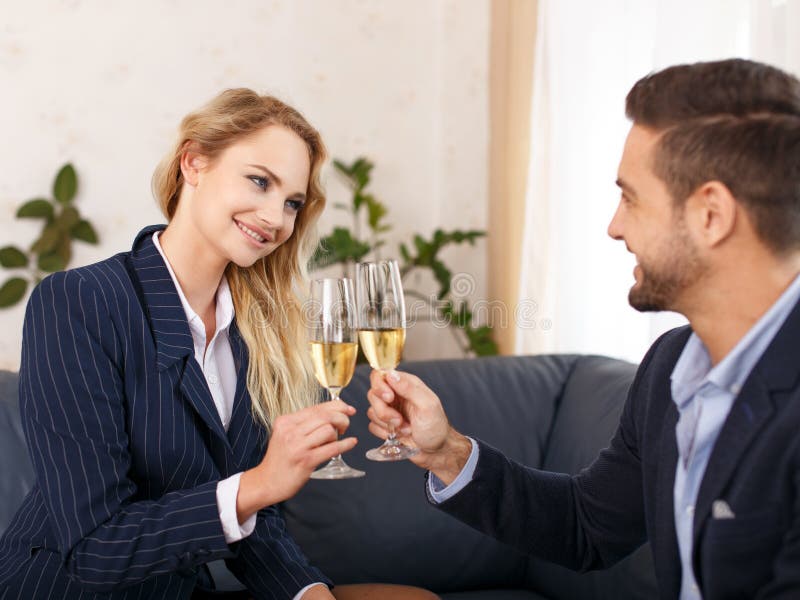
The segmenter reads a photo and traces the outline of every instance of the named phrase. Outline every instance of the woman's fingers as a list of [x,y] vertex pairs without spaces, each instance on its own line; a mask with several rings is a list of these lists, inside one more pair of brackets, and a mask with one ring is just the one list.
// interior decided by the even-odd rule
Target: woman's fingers
[[315,467],[320,464],[327,461],[340,454],[343,454],[355,447],[357,440],[354,436],[325,444],[316,448],[309,453],[309,465]]
[[306,435],[304,439],[306,449],[312,450],[323,445],[338,440],[338,431],[334,426],[329,423],[324,423]]

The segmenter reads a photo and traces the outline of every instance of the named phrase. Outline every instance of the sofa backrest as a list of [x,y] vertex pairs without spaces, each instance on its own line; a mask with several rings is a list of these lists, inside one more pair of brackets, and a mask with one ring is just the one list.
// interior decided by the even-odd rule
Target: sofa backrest
[[[379,442],[367,430],[366,410],[369,369],[361,366],[342,397],[358,409],[347,435],[357,435],[360,444],[344,458],[349,464],[368,472],[364,479],[337,481],[312,481],[284,507],[289,529],[312,561],[337,582],[391,581],[417,585],[440,592],[499,587],[545,589],[551,598],[601,598],[606,588],[616,591],[616,598],[652,597],[652,571],[641,576],[629,572],[642,566],[619,564],[617,575],[597,581],[595,574],[581,575],[538,561],[477,532],[430,506],[425,498],[423,472],[406,461],[398,463],[371,463],[362,453]],[[549,466],[573,473],[588,465],[613,434],[635,367],[607,357],[550,356],[502,357],[461,360],[408,363],[401,368],[419,376],[439,394],[453,426],[502,450],[506,455],[529,466],[540,468]],[[551,583],[561,579],[561,591]],[[586,592],[571,596],[570,589]]]
[[19,414],[18,397],[18,374],[7,371],[0,371],[0,534],[4,531],[33,484],[34,477],[33,470],[27,451]]
[[[575,362],[560,399],[542,468],[549,471],[576,474],[595,459],[599,449],[607,446],[617,427],[625,399],[636,369],[635,365],[599,356],[582,356]],[[610,569],[579,575],[555,564],[532,558],[527,578],[529,587],[555,599],[591,598],[595,600],[646,599],[658,597],[650,548],[647,544]]]

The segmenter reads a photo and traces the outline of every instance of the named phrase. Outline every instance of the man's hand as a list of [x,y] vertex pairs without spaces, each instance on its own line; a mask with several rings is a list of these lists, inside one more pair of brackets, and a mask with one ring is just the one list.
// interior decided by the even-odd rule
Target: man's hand
[[420,453],[409,459],[416,464],[432,472],[446,484],[451,483],[463,468],[471,452],[471,442],[451,427],[437,395],[414,375],[393,371],[385,376],[379,371],[373,370],[370,376],[371,386],[367,396],[371,406],[367,413],[370,420],[369,430],[376,436],[384,439],[388,437],[388,424],[392,423],[399,432],[398,438],[406,444],[419,448]]

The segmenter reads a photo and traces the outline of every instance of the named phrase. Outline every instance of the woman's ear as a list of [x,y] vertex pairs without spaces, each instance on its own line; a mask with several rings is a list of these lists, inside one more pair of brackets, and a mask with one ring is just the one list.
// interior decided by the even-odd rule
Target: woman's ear
[[182,152],[180,166],[184,181],[189,185],[196,186],[198,182],[200,172],[208,165],[208,159],[200,153],[197,145],[193,142],[187,141],[182,148]]

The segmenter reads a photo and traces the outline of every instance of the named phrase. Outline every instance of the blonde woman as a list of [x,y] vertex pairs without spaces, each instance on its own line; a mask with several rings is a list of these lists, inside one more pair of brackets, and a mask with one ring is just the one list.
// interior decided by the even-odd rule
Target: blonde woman
[[[224,564],[247,589],[243,597],[315,600],[333,598],[330,581],[309,563],[287,532],[276,504],[296,494],[317,464],[355,447],[355,438],[336,439],[346,430],[354,410],[340,401],[310,406],[318,394],[307,369],[298,289],[304,284],[306,262],[316,242],[314,227],[326,201],[318,178],[326,154],[319,135],[298,112],[274,98],[239,89],[228,90],[182,121],[178,142],[153,175],[156,199],[170,224],[143,229],[130,250],[93,265],[54,274],[37,286],[26,309],[20,376],[20,403],[37,481],[0,542],[0,599],[143,598],[175,599],[207,596],[216,587],[207,564]],[[433,597],[425,591],[391,586],[344,586],[333,590],[337,598]]]

